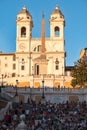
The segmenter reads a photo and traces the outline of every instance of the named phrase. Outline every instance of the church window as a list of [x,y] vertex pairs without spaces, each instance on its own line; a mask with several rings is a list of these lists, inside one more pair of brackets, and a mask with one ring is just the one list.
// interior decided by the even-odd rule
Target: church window
[[23,57],[22,60],[22,64],[26,63],[25,62]]
[[25,59],[22,59],[22,63],[24,60]]
[[36,72],[38,76],[39,74],[39,66],[38,64],[36,70],[37,68]]
[[26,37],[26,29],[27,28],[23,27],[21,29],[21,37]]
[[58,70],[59,68],[59,63],[58,58],[56,58],[55,63],[55,69]]
[[36,47],[35,46],[34,51],[36,51]]
[[41,45],[39,45],[33,49],[35,52],[41,52]]
[[56,64],[55,69],[58,70],[59,68],[58,64],[57,66]]
[[41,50],[41,45],[37,46],[37,51],[40,52]]
[[60,35],[60,31],[59,27],[56,26],[54,32],[55,30],[55,36],[59,36]]
[[25,68],[23,64],[21,67],[21,70],[24,70]]
[[13,70],[17,69],[16,68],[16,64],[13,64]]
[[12,73],[12,77],[15,77],[17,75],[14,73]]
[[9,64],[5,64],[5,67],[9,66],[7,65]]
[[59,64],[58,58],[56,58],[55,63],[55,64]]
[[14,54],[13,56],[13,61],[17,60],[16,59],[16,56]]
[[39,65],[35,64],[35,74],[38,75],[39,75]]

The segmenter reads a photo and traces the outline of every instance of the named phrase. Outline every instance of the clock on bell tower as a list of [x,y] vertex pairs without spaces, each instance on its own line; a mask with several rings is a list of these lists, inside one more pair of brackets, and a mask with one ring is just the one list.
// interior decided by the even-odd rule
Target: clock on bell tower
[[26,44],[23,43],[19,44],[19,45],[18,49],[19,47],[19,51],[21,51],[25,52],[27,48],[26,49]]

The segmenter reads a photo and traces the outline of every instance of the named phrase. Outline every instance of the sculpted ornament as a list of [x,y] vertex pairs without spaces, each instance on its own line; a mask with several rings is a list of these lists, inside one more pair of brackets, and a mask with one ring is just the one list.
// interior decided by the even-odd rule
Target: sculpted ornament
[[19,46],[20,51],[21,50],[25,50],[26,48],[25,44],[23,43],[22,42]]

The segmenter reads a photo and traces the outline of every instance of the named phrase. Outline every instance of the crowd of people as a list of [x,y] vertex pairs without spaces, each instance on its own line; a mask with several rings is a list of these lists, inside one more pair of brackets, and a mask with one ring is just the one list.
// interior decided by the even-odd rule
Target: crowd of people
[[87,130],[87,104],[85,101],[81,103],[79,102],[68,102],[68,101],[64,103],[54,103],[54,104],[49,102],[41,103],[42,102],[37,103],[34,101],[27,102],[29,103],[14,103],[12,109],[9,109],[8,113],[7,111],[4,117],[4,120],[0,121],[0,130]]

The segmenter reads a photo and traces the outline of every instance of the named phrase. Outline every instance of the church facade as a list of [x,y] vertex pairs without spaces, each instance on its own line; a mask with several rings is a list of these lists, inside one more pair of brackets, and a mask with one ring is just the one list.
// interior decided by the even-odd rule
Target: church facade
[[70,82],[72,78],[70,75],[70,70],[68,69],[67,71],[66,66],[65,57],[66,59],[65,44],[64,33],[65,21],[64,16],[58,6],[56,6],[56,7],[53,11],[50,16],[49,22],[50,28],[50,36],[48,39],[45,35],[45,22],[44,15],[43,13],[42,19],[42,23],[41,38],[32,38],[33,21],[32,17],[30,13],[27,9],[26,7],[23,7],[21,11],[18,13],[16,21],[16,47],[16,51],[13,53],[4,53],[0,52],[0,75],[1,73],[0,79],[1,83],[4,82],[8,84],[9,85],[15,85],[16,83],[16,81],[18,81],[17,84],[19,86],[23,86],[40,87],[42,83],[43,79],[44,81],[44,85],[47,86],[53,87],[64,86],[71,87]]

